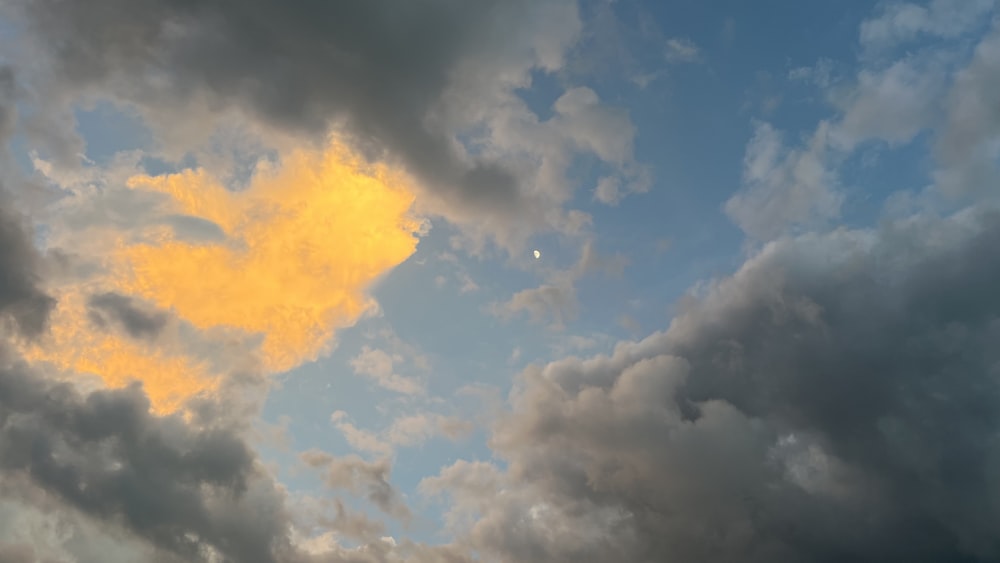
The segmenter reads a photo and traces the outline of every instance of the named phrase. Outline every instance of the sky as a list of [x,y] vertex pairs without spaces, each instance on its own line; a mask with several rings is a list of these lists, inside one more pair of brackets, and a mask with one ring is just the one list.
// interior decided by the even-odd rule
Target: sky
[[0,563],[415,563],[1000,562],[1000,71],[1000,13],[996,0],[858,1],[433,0],[342,2],[310,0],[4,0],[0,13]]

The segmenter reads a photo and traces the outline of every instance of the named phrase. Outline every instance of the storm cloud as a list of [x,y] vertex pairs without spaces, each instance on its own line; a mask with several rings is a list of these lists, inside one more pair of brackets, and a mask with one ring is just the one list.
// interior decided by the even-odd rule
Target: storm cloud
[[450,492],[455,501],[452,518],[470,543],[508,562],[653,561],[1000,561],[1000,345],[1000,298],[994,288],[1000,272],[1000,211],[980,207],[946,218],[916,217],[869,231],[841,230],[772,242],[732,275],[687,298],[669,329],[638,342],[621,343],[610,356],[564,359],[526,370],[512,395],[512,412],[498,423],[493,440],[494,449],[509,465],[505,473],[488,464],[457,463],[423,485],[427,491]]

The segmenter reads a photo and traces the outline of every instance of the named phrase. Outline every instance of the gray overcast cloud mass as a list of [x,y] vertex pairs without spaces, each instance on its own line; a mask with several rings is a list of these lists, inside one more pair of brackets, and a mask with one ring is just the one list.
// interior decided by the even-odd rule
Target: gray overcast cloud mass
[[1000,211],[985,208],[944,219],[919,219],[890,224],[875,232],[841,231],[773,242],[732,276],[689,300],[668,329],[641,342],[620,344],[611,357],[560,360],[526,372],[513,396],[513,411],[497,426],[494,448],[509,464],[506,486],[525,494],[492,499],[490,489],[468,492],[469,466],[457,466],[444,474],[458,499],[487,495],[468,537],[508,562],[694,561],[883,562],[984,562],[1000,560],[1000,297],[995,289],[1000,273]]

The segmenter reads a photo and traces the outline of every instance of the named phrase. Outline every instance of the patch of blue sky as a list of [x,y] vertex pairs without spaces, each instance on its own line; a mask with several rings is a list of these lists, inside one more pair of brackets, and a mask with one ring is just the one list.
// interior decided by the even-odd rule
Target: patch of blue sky
[[142,121],[141,117],[136,113],[106,100],[98,100],[90,107],[76,108],[74,112],[79,134],[86,140],[86,157],[97,165],[107,165],[119,152],[137,150],[146,151],[152,148],[154,143],[152,134]]

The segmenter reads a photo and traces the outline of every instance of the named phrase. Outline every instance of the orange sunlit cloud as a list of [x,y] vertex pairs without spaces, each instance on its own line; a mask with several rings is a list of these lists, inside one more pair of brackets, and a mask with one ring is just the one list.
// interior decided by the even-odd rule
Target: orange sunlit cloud
[[298,150],[287,156],[278,169],[260,171],[245,192],[229,192],[201,171],[189,171],[161,177],[140,176],[130,179],[129,187],[162,192],[172,196],[178,212],[214,221],[228,236],[227,242],[199,244],[171,240],[156,244],[125,245],[117,251],[124,267],[117,282],[124,292],[140,296],[164,308],[171,308],[184,319],[201,328],[227,326],[265,335],[261,355],[269,371],[283,371],[319,356],[337,328],[349,326],[375,305],[365,292],[376,279],[414,253],[420,224],[408,214],[414,199],[404,176],[383,166],[367,164],[337,140],[323,153]]
[[[230,191],[202,169],[160,176],[134,176],[127,183],[131,189],[158,192],[171,196],[166,212],[194,216],[216,223],[226,236],[224,241],[188,242],[161,233],[155,241],[134,242],[122,237],[107,259],[111,271],[101,284],[112,291],[144,299],[200,329],[223,327],[262,337],[258,354],[265,370],[280,373],[324,354],[337,329],[352,325],[376,305],[367,293],[373,282],[414,253],[422,223],[410,214],[414,196],[407,176],[384,165],[370,164],[335,138],[324,151],[296,150],[284,156],[280,165],[260,168],[244,191]],[[109,333],[96,333],[88,323],[81,299],[61,303],[53,322],[53,333],[47,346],[34,350],[31,359],[52,361],[67,369],[100,375],[109,386],[120,386],[133,377],[143,382],[156,408],[170,410],[186,398],[210,388],[214,376],[202,362],[152,349],[152,345]]]
[[158,343],[124,337],[114,332],[99,330],[88,320],[85,296],[80,292],[71,290],[59,295],[59,304],[50,321],[50,330],[44,343],[33,343],[24,349],[23,357],[30,362],[46,362],[60,370],[84,374],[97,375],[110,387],[123,387],[135,379],[142,382],[155,411],[161,413],[175,411],[187,398],[215,388],[215,379],[211,375],[207,363],[188,356],[174,346],[164,346]]

